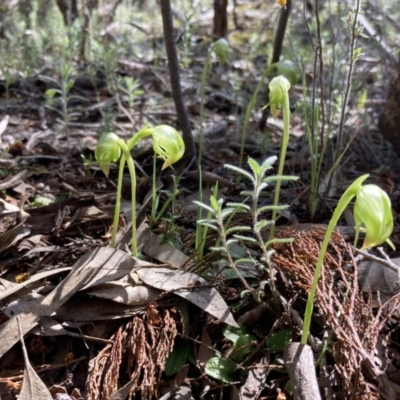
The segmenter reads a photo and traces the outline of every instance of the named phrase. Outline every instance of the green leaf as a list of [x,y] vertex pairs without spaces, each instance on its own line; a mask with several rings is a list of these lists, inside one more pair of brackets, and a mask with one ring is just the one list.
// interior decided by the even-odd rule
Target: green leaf
[[236,342],[241,335],[249,333],[247,329],[243,326],[239,327],[239,328],[226,325],[222,330],[222,335],[223,333],[224,337],[231,341],[232,343],[236,343]]
[[247,177],[251,182],[255,182],[254,177],[248,172],[243,169],[236,166],[231,165],[229,164],[225,164],[224,167],[231,170],[236,172]]
[[55,201],[51,199],[43,196],[39,196],[34,199],[34,203],[46,206],[53,203]]
[[262,164],[262,168],[267,170],[272,168],[272,166],[275,162],[277,160],[277,156],[270,156],[264,160]]
[[248,236],[239,235],[235,234],[236,235],[233,235],[236,239],[241,240],[241,241],[251,243],[258,244],[258,242],[255,238]]
[[229,252],[229,253],[233,259],[242,258],[247,256],[247,252],[239,245],[236,243],[237,239],[235,237],[235,242],[231,241],[228,246]]
[[276,176],[271,176],[264,179],[263,181],[269,183],[269,182],[278,181],[295,181],[299,179],[299,177],[288,175],[274,175]]
[[[232,239],[228,239],[226,242],[226,243],[228,247],[233,245],[237,243],[237,239],[231,238]],[[230,253],[233,258],[233,255],[231,253],[230,251]]]
[[225,383],[232,383],[232,377],[234,370],[235,372],[236,365],[234,362],[228,359],[224,359],[219,357],[213,357],[208,360],[205,365],[205,373],[215,379],[219,380]]
[[46,90],[45,95],[48,98],[52,98],[56,95],[54,94],[60,94],[60,90],[56,89],[52,88],[54,89],[50,89]]
[[252,229],[251,227],[247,226],[235,226],[230,228],[229,228],[225,230],[225,234],[228,235],[234,232],[240,232],[251,231]]
[[259,221],[255,224],[254,229],[257,233],[258,232],[263,228],[266,227],[269,223],[269,221],[265,220],[261,220]]
[[65,92],[68,93],[73,86],[74,85],[74,81],[73,80],[69,80],[71,81],[68,81],[65,88]]
[[261,168],[259,164],[253,158],[249,157],[248,159],[248,163],[251,168],[253,172],[255,177],[260,177],[261,173]]
[[206,210],[212,213],[213,215],[215,212],[213,208],[212,208],[208,205],[204,203],[194,200],[193,203]]
[[279,331],[267,339],[266,344],[267,349],[271,350],[272,351],[283,351],[285,347],[292,339],[292,334],[290,330],[286,329]]
[[278,243],[289,243],[293,242],[294,239],[292,238],[275,238],[271,240],[270,240],[265,243],[265,245],[268,249],[271,245]]
[[217,213],[221,208],[221,202],[214,197],[215,196],[210,196],[210,203],[213,210],[213,212]]
[[242,362],[248,354],[255,350],[256,346],[256,341],[255,337],[250,334],[243,334],[238,337],[238,338],[235,343],[234,348],[235,349],[232,354],[231,356],[232,360],[239,362]]
[[234,212],[236,211],[232,208],[227,208],[225,209],[224,209],[220,211],[220,215],[223,220]]
[[228,202],[226,205],[230,207],[236,208],[235,209],[235,211],[239,212],[237,211],[251,212],[251,210],[250,206],[247,205],[242,203]]
[[190,349],[190,344],[181,340],[176,340],[174,346],[173,351],[169,355],[167,359],[165,367],[164,372],[168,377],[173,375],[179,371],[184,366],[187,361],[188,356]]
[[198,221],[197,222],[197,223],[203,226],[205,226],[218,232],[219,232],[219,228],[217,226],[205,221],[206,220],[200,220]]

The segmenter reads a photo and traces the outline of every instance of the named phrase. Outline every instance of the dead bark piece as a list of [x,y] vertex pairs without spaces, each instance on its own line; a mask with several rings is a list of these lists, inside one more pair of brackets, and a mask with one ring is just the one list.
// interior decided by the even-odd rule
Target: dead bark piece
[[79,15],[77,0],[56,0],[56,2],[62,14],[65,26],[70,26],[75,20]]
[[320,392],[318,386],[314,363],[313,354],[311,347],[307,345],[304,345],[297,343],[291,343],[286,346],[284,352],[284,358],[285,366],[287,369],[292,383],[294,399],[297,400],[320,400],[321,398]]
[[170,0],[161,0],[160,2],[163,24],[164,37],[169,69],[171,88],[180,127],[182,131],[182,136],[185,146],[185,156],[180,161],[182,166],[184,162],[188,165],[192,165],[192,170],[197,165],[197,154],[190,123],[181,88],[180,77],[180,72],[174,34],[173,35],[174,30],[172,16],[171,4]]
[[213,32],[213,38],[221,38],[226,37],[228,28],[228,15],[227,11],[228,1],[226,0],[214,0],[214,9]]

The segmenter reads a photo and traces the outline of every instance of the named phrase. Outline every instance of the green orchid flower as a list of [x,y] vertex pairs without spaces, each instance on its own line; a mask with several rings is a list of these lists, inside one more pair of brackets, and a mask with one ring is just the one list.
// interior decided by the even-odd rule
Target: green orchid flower
[[183,157],[185,149],[183,140],[177,131],[173,128],[167,125],[160,125],[151,129],[152,133],[153,141],[153,148],[154,152],[164,160],[164,165],[163,163],[162,170],[168,167],[171,167],[172,165]]
[[391,208],[391,202],[387,194],[381,188],[372,184],[362,185],[358,191],[354,207],[354,213],[357,235],[363,224],[366,234],[362,248],[365,249],[376,246],[388,241],[389,238],[393,230],[393,220]]
[[274,78],[270,81],[269,88],[270,91],[269,96],[269,102],[267,106],[269,105],[271,109],[271,113],[274,118],[278,118],[279,111],[283,106],[286,99],[287,94],[291,86],[288,79],[282,75]]
[[101,136],[95,151],[95,156],[103,173],[107,176],[109,175],[109,170],[110,164],[116,162],[121,156],[121,148],[119,144],[120,138],[113,133],[108,133]]
[[223,64],[228,61],[229,49],[229,44],[226,39],[222,38],[221,38],[215,42],[212,46],[212,49],[219,60],[221,64]]
[[118,226],[121,200],[122,184],[125,162],[127,163],[131,179],[132,215],[132,244],[131,248],[133,256],[137,256],[136,219],[136,179],[135,166],[130,152],[139,140],[148,136],[153,136],[153,146],[154,152],[164,160],[162,170],[181,159],[184,154],[185,149],[183,140],[177,131],[173,128],[167,125],[160,125],[153,128],[145,127],[138,132],[126,143],[114,133],[108,133],[102,136],[99,140],[95,153],[96,158],[102,171],[108,176],[110,163],[115,162],[121,157],[119,169],[116,200],[111,241],[111,246],[115,246],[116,235]]

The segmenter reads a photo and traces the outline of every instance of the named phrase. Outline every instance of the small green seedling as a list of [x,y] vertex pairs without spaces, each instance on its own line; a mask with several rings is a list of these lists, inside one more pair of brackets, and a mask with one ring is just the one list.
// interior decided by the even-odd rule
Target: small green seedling
[[132,214],[132,255],[137,257],[136,217],[136,181],[135,166],[130,152],[139,140],[148,136],[152,136],[153,142],[153,149],[156,154],[164,160],[163,169],[170,166],[174,163],[181,159],[184,154],[185,149],[183,141],[181,137],[175,129],[167,125],[159,125],[153,128],[146,127],[138,132],[126,143],[114,133],[107,133],[101,137],[96,148],[95,155],[101,169],[108,177],[110,164],[120,159],[116,201],[111,242],[111,246],[115,246],[116,235],[118,226],[121,199],[123,174],[125,162],[127,162],[131,180]]
[[385,242],[394,247],[389,238],[393,229],[393,218],[391,210],[391,203],[389,197],[382,189],[373,184],[361,185],[370,176],[366,174],[355,180],[343,194],[339,202],[329,223],[321,248],[315,271],[311,289],[308,296],[304,320],[301,344],[307,344],[313,310],[316,291],[318,282],[322,269],[324,257],[333,231],[340,217],[352,199],[356,197],[354,208],[354,215],[356,227],[355,244],[357,243],[359,232],[364,229],[366,233],[362,248],[364,249],[376,246]]
[[[70,92],[75,82],[75,78],[73,77],[74,71],[73,67],[68,64],[62,64],[60,71],[60,81],[50,77],[45,77],[46,80],[53,84],[56,88],[51,88],[45,91],[46,105],[47,108],[57,113],[61,116],[65,131],[67,135],[67,142],[69,143],[70,134],[69,123],[72,117],[77,114],[68,109],[71,100],[79,100],[87,103],[87,99],[81,96],[75,95],[71,95]],[[56,105],[56,100],[61,106],[60,110]]]

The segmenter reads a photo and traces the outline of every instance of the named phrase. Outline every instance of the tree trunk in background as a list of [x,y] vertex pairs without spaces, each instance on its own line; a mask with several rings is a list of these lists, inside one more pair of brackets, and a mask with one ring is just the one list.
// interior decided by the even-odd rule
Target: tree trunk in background
[[78,10],[77,0],[56,0],[56,2],[61,12],[66,26],[70,25],[79,15]]
[[379,119],[379,129],[384,138],[390,142],[397,153],[400,157],[400,60],[398,63],[398,76],[390,86],[386,103],[382,112]]
[[226,37],[228,28],[228,14],[227,12],[228,0],[214,0],[214,9],[213,32],[213,36],[217,39]]

